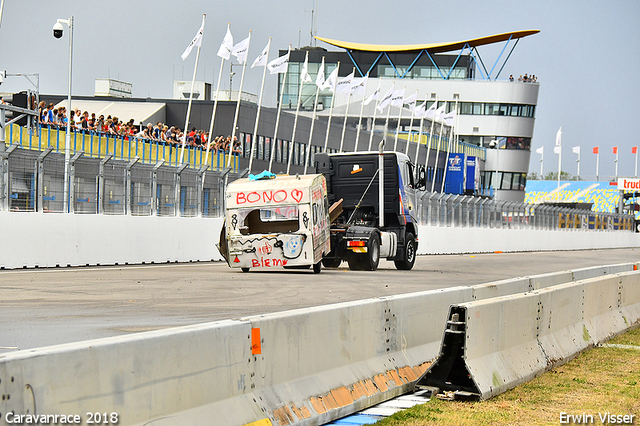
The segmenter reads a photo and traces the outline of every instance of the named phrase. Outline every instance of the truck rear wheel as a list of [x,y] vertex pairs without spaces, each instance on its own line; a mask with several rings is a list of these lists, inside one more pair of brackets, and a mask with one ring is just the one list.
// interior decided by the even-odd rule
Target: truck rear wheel
[[313,265],[313,271],[316,275],[317,274],[321,272],[322,265],[322,261],[318,261],[317,263]]
[[404,253],[404,258],[400,260],[394,260],[394,264],[398,270],[411,270],[415,264],[416,256],[416,245],[415,238],[413,234],[408,231],[405,236]]
[[349,258],[348,261],[350,269],[354,270],[375,271],[379,265],[380,255],[380,241],[378,235],[374,233],[369,239],[367,245],[367,253],[357,254],[353,253]]

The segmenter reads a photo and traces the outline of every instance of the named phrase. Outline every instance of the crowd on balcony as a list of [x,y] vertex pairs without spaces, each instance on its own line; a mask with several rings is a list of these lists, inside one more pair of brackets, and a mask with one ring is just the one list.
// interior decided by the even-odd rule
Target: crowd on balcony
[[[70,111],[70,127],[72,131],[81,131],[93,134],[99,134],[125,138],[125,140],[139,139],[171,146],[182,147],[182,142],[186,137],[186,146],[198,149],[206,150],[209,133],[202,130],[197,130],[194,126],[186,135],[179,127],[171,126],[158,121],[155,125],[149,122],[146,126],[134,124],[134,118],[124,122],[117,117],[98,115],[77,109]],[[39,109],[39,121],[41,126],[65,130],[67,125],[67,110],[65,106],[55,107],[52,102],[48,105],[44,102],[40,102]],[[211,152],[240,154],[242,150],[241,144],[234,135],[233,144],[231,136],[219,135],[209,142],[209,148]]]
[[[524,76],[520,75],[520,77],[516,80],[519,82],[526,82],[524,83],[533,82],[537,82],[537,78],[533,73],[530,77],[529,75],[525,73]],[[510,75],[509,80],[510,81],[512,82],[515,81],[513,75]]]

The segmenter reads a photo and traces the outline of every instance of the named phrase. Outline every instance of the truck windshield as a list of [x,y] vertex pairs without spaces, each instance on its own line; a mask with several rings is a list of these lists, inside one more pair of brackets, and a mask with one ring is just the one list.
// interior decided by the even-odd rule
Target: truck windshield
[[282,205],[284,206],[264,207],[249,209],[241,209],[237,211],[238,228],[243,235],[254,234],[295,232],[299,230],[298,209],[298,205]]

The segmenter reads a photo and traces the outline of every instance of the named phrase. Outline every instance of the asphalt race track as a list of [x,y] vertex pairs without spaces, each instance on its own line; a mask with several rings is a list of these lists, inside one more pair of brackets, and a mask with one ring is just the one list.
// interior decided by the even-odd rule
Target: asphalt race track
[[522,276],[593,266],[640,261],[640,249],[617,249],[556,252],[462,255],[419,256],[413,271],[397,271],[392,262],[382,261],[377,272],[350,271],[344,262],[340,269],[325,269],[319,274],[313,274],[311,270],[283,270],[245,273],[231,269],[224,263],[203,263],[13,270],[0,270],[0,353],[124,334],[321,305],[464,285],[471,285]]

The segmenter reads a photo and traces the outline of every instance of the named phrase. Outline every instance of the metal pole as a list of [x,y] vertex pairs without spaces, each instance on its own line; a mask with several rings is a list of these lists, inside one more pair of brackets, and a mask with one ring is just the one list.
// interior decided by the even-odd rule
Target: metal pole
[[[307,169],[311,158],[312,142],[314,127],[316,119],[317,107],[319,94],[321,86],[317,85],[315,100],[313,106],[313,113],[311,121],[311,125],[309,135],[308,150],[305,156],[305,161],[303,174],[307,175]],[[323,56],[319,71],[318,70],[318,75],[320,75],[320,72],[324,72],[324,64],[325,58]],[[319,84],[319,81],[315,82]]]
[[[289,174],[291,166],[295,143],[296,132],[300,106],[302,102],[302,96],[305,80],[304,82],[304,77],[300,72],[299,77],[300,86],[296,105],[296,112],[294,117],[294,121],[288,159],[287,163],[287,167],[286,174]],[[306,54],[305,64],[308,64],[308,50]],[[302,145],[300,146],[304,149]]]
[[[336,95],[335,86],[335,82],[334,85],[330,90],[332,91],[332,100],[328,119],[324,147],[323,152],[327,152],[328,147],[329,133],[330,132],[332,115],[335,102]],[[336,71],[336,77],[339,73],[340,61],[339,62],[338,60],[336,69],[338,69],[337,73]]]
[[[186,142],[187,136],[189,132],[188,128],[189,124],[191,110],[193,97],[193,92],[199,59],[201,47],[201,42],[198,46],[196,55],[194,71],[192,79],[190,92],[187,112],[186,116],[185,125],[183,132],[183,139],[180,153],[180,157],[179,164],[181,165],[183,161],[184,153]],[[205,22],[206,14],[203,14],[202,27],[203,31]]]
[[[254,126],[254,130],[251,142],[251,148],[249,164],[249,172],[251,172],[255,150],[256,140],[261,107],[267,68],[266,63],[263,68],[263,74],[260,92],[255,122]],[[269,56],[271,41],[271,36],[269,40],[266,53],[267,61]]]
[[67,21],[70,33],[69,36],[69,64],[68,83],[67,122],[65,140],[65,156],[64,177],[63,200],[63,211],[69,213],[69,173],[70,151],[70,137],[71,125],[70,121],[71,117],[71,104],[72,82],[72,71],[73,49],[73,36],[74,18],[72,15]]
[[[233,125],[230,145],[229,150],[229,154],[227,158],[227,167],[231,166],[231,160],[233,156],[233,147],[235,143],[236,135],[236,130],[241,102],[241,95],[243,87],[244,80],[248,55],[247,55],[243,64],[240,85],[235,112]],[[249,31],[249,41],[247,44],[247,52],[250,45],[251,31]],[[231,92],[231,86],[230,89]]]
[[[277,146],[277,136],[280,118],[284,92],[285,88],[286,80],[288,75],[289,63],[289,59],[287,62],[287,68],[284,74],[283,80],[281,88],[280,97],[278,105],[276,121],[274,131],[274,136],[271,142],[270,153],[269,172],[273,171],[272,170],[274,157],[275,155],[275,150]],[[289,45],[288,54],[290,54],[291,49],[291,45]]]

